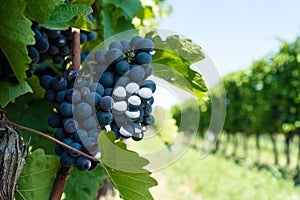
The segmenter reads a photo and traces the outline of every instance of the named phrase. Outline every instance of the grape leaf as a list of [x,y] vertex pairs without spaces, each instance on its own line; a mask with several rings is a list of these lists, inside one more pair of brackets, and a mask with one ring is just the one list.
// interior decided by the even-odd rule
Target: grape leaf
[[[155,54],[152,62],[154,70],[153,74],[169,82],[174,85],[191,93],[200,98],[203,98],[207,89],[206,85],[201,75],[197,72],[191,69],[190,66],[195,62],[202,60],[204,57],[203,51],[202,53],[200,46],[193,44],[191,40],[187,39],[182,39],[176,35],[168,36],[164,42],[158,35],[152,37],[151,32],[145,37],[150,37],[154,41],[155,47]],[[187,81],[192,88],[192,90],[178,80],[182,80],[182,76],[184,77],[185,81]],[[160,67],[163,65],[169,67],[169,69],[164,68]]]
[[130,20],[125,19],[123,15],[122,17],[122,10],[120,9],[113,9],[109,7],[110,8],[106,8],[102,9],[101,13],[102,17],[102,23],[103,27],[104,37],[106,39],[116,34],[127,30],[134,29],[134,27]]
[[55,178],[56,173],[61,165],[54,155],[46,155],[42,149],[37,149],[28,156],[23,170],[19,180],[18,187],[15,197],[16,200],[27,200],[31,199],[48,200],[50,195]]
[[0,17],[1,21],[0,28],[0,47],[8,60],[9,63],[21,86],[25,85],[24,84],[22,79],[26,77],[25,71],[28,67],[28,64],[32,61],[28,56],[28,52],[26,46],[34,44],[34,34],[30,27],[31,23],[29,19],[25,17],[23,13],[26,7],[26,4],[24,0],[0,0]]
[[45,1],[37,0],[26,0],[26,9],[24,13],[26,16],[34,21],[38,22],[40,24],[45,23],[47,18],[49,17],[51,13],[59,3],[63,3],[63,1],[61,0],[49,0]]
[[[88,19],[87,17],[80,17],[81,15],[85,16],[90,13],[92,12],[92,8],[90,6],[83,4],[61,4],[57,6],[56,6],[55,10],[54,10],[46,21],[46,23],[40,25],[42,26],[49,29],[67,29],[68,27],[72,27],[79,28],[85,30],[91,30],[94,28],[92,24]],[[84,23],[81,21],[83,20],[87,21]],[[86,24],[91,24],[87,27]],[[85,26],[81,25],[85,23]]]
[[75,0],[71,2],[73,3],[71,4],[81,4],[92,5],[93,4],[95,0]]
[[121,0],[103,0],[103,5],[106,6],[109,4],[111,4],[117,7],[122,9],[123,12],[122,13],[127,20],[129,20],[133,19],[138,12],[143,9],[142,5],[140,0],[131,0],[131,1],[129,4],[127,1]]
[[1,85],[0,90],[0,106],[4,107],[10,102],[15,102],[15,99],[21,95],[26,94],[24,93],[32,92],[32,90],[31,88],[25,80],[24,82],[23,80],[22,85],[15,83],[12,82],[6,79],[0,82]]
[[107,132],[109,133],[102,132],[99,137],[99,147],[102,153],[102,157],[100,161],[112,184],[120,193],[120,197],[126,200],[138,199],[140,200],[144,199],[147,200],[154,199],[149,191],[149,188],[157,185],[156,180],[151,177],[151,172],[150,172],[143,168],[149,163],[149,161],[141,157],[135,152],[127,150],[125,144],[121,142],[114,142],[114,132]]
[[82,172],[76,169],[76,168],[72,170],[65,190],[65,199],[71,199],[69,200],[76,199],[87,199],[85,200],[94,199],[97,195],[98,190],[103,184],[103,178],[107,176],[106,175],[103,168],[99,166],[94,170],[92,171]]

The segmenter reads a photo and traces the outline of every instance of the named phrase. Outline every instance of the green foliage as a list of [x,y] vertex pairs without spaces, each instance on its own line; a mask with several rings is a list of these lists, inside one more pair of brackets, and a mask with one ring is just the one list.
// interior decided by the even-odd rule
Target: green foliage
[[46,20],[50,15],[50,14],[55,8],[58,4],[64,2],[61,0],[50,0],[46,1],[36,0],[26,0],[26,9],[24,13],[28,18],[41,24],[46,22]]
[[18,200],[22,199],[23,200],[32,199],[47,200],[49,199],[52,188],[55,178],[56,173],[60,166],[59,162],[56,160],[55,156],[51,155],[46,155],[42,149],[37,149],[28,156],[18,184],[18,187],[15,198]]
[[94,199],[97,195],[98,190],[103,184],[103,178],[106,177],[104,170],[101,166],[98,166],[97,168],[92,171],[84,172],[78,171],[80,170],[74,169],[72,170],[65,190],[65,200],[82,199]]
[[[207,90],[205,83],[202,78],[200,74],[190,68],[191,64],[198,61],[203,60],[204,56],[203,52],[201,51],[201,47],[195,44],[189,39],[182,39],[177,35],[168,36],[164,42],[160,36],[156,35],[152,32],[146,35],[151,38],[154,42],[155,46],[155,54],[153,58],[154,75],[163,78],[172,84],[193,94],[199,98],[202,98],[207,95],[205,93]],[[176,76],[183,76],[185,80],[190,86],[188,87],[184,84],[182,84]],[[170,70],[166,71],[162,66],[167,66]]]
[[151,173],[143,168],[149,163],[146,159],[141,157],[135,152],[128,150],[127,149],[125,144],[121,142],[114,142],[114,133],[110,132],[106,133],[102,132],[99,137],[99,148],[101,149],[102,157],[100,161],[111,182],[115,188],[119,191],[120,195],[124,200],[137,199],[143,199],[148,200],[153,198],[150,192],[149,193],[149,188],[157,185],[157,182],[151,177]]
[[47,28],[50,29],[67,29],[68,27],[72,27],[79,28],[85,30],[93,30],[93,26],[86,16],[88,14],[92,12],[92,8],[91,7],[84,4],[61,4],[56,7],[56,8],[50,15],[46,22],[46,23],[41,24],[42,26]]
[[27,82],[23,82],[22,85],[16,83],[12,83],[8,80],[3,80],[1,81],[0,94],[1,94],[0,99],[0,106],[4,107],[10,102],[14,103],[16,98],[28,92],[32,92],[32,90],[30,86],[29,86]]
[[[32,30],[30,29],[31,23],[29,19],[25,17],[23,13],[26,8],[26,4],[24,0],[2,0],[0,3],[0,17],[1,21],[0,28],[0,36],[1,40],[0,43],[0,47],[8,60],[11,67],[19,82],[20,82],[20,86],[24,86],[23,80],[26,76],[25,71],[28,67],[28,65],[31,61],[27,54],[28,52],[26,46],[34,44],[34,39]],[[2,97],[6,99],[10,97],[8,97]]]

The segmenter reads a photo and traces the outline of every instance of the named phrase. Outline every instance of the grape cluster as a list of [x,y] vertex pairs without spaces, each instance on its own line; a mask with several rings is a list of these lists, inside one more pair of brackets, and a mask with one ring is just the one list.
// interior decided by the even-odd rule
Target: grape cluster
[[[64,30],[51,30],[41,27],[37,24],[33,22],[32,29],[35,34],[35,44],[32,46],[27,46],[28,52],[29,57],[32,59],[32,63],[43,63],[46,59],[51,59],[54,64],[62,65],[67,63],[71,61],[72,55],[72,43],[73,37],[71,28]],[[80,31],[80,43],[82,44],[88,41],[94,40],[96,38],[96,34],[94,32]]]
[[[100,80],[92,84],[97,84],[100,89],[104,88],[104,93],[99,95],[111,96],[114,102],[111,111],[113,117],[111,119],[111,114],[101,111],[96,114],[100,125],[109,125],[110,129],[115,133],[117,139],[121,137],[124,138],[131,138],[136,141],[138,141],[142,139],[147,126],[154,124],[154,118],[151,114],[152,109],[152,105],[154,101],[153,94],[156,89],[155,83],[151,80],[146,80],[152,73],[152,68],[151,64],[154,47],[153,41],[149,39],[145,39],[139,36],[135,36],[130,40],[124,40],[112,42],[109,46],[108,50],[98,50],[88,56],[85,63],[86,65],[81,72],[82,76],[91,76],[95,80]],[[102,121],[102,118],[109,119],[108,124],[106,121]]]
[[[146,39],[136,36],[131,41],[127,40],[111,43],[108,50],[99,50],[87,57],[83,67],[79,74],[73,70],[68,70],[63,73],[62,77],[45,75],[41,77],[40,84],[46,91],[44,99],[55,104],[55,112],[49,116],[48,123],[51,127],[56,128],[54,135],[55,138],[75,148],[100,159],[101,153],[98,147],[98,137],[102,130],[111,130],[116,134],[116,139],[123,138],[131,138],[136,141],[142,140],[147,126],[154,123],[154,118],[151,113],[154,100],[153,95],[156,89],[155,83],[151,80],[146,79],[152,74],[152,68],[151,64],[154,45],[150,39]],[[80,170],[84,171],[93,169],[96,163],[69,150],[57,144],[55,148],[55,153],[61,157],[61,164],[66,167],[76,166]]]
[[[54,135],[55,138],[72,147],[95,157],[100,158],[101,154],[98,148],[98,143],[97,139],[101,129],[97,127],[97,123],[96,119],[92,114],[92,107],[88,104],[81,101],[89,98],[93,99],[92,93],[88,87],[83,87],[80,91],[73,88],[74,82],[78,74],[75,70],[68,70],[64,72],[62,77],[58,76],[54,77],[47,75],[41,77],[40,84],[46,91],[44,96],[45,100],[54,103],[55,111],[49,116],[48,121],[49,126],[56,128]],[[55,153],[61,157],[61,164],[66,167],[76,166],[81,171],[91,170],[96,167],[97,163],[86,158],[72,151],[65,148],[58,144],[55,145]],[[78,122],[77,118],[83,119]]]

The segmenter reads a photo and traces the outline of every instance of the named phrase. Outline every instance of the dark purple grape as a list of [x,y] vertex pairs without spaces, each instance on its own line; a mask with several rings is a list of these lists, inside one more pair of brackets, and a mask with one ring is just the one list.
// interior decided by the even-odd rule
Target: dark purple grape
[[[72,143],[70,146],[80,151],[82,150],[82,146],[78,143]],[[75,157],[75,158],[80,156],[81,155],[77,153],[69,149],[68,148],[68,152],[70,156]]]
[[100,125],[101,126],[105,126],[110,124],[113,120],[113,116],[111,112],[108,112],[100,111],[96,113],[98,121]]
[[63,116],[64,117],[71,117],[73,114],[74,107],[71,103],[67,102],[64,102],[60,104],[59,109],[59,114]]
[[51,82],[51,84],[50,82],[52,88],[57,91],[66,89],[67,85],[67,80],[65,78],[61,77],[57,77],[59,76],[55,77],[54,77]]
[[147,64],[151,63],[152,59],[152,56],[147,52],[141,52],[136,55],[136,58],[135,62],[140,65]]
[[154,117],[151,115],[150,115],[146,117],[145,116],[143,121],[142,124],[146,126],[151,125],[154,123]]
[[76,131],[73,136],[74,141],[78,143],[82,143],[83,138],[87,138],[88,137],[88,133],[84,130],[83,129],[80,129],[76,130]]
[[98,141],[97,139],[90,137],[86,137],[88,138],[84,138],[82,142],[83,146],[88,152],[92,154],[97,151],[98,147]]
[[84,157],[80,156],[76,161],[76,165],[75,163],[77,169],[81,171],[87,171],[91,168],[92,162],[88,159]]
[[[114,85],[114,74],[111,72],[104,72],[101,77],[99,81],[104,87],[113,87]],[[104,93],[104,90],[103,91]]]
[[44,95],[44,99],[49,102],[55,102],[56,100],[56,91],[52,89],[50,89],[46,91]]
[[89,93],[86,97],[86,102],[92,106],[94,106],[98,105],[101,98],[100,94],[96,92],[93,92]]
[[37,63],[39,61],[40,57],[40,55],[37,49],[34,47],[30,45],[30,46],[27,47],[29,57],[31,58],[32,62],[33,63]]
[[78,128],[78,122],[72,118],[66,118],[63,123],[63,126],[66,133],[70,134],[75,133],[75,132]]
[[66,100],[65,95],[66,97],[66,93],[67,91],[66,90],[63,90],[59,91],[56,95],[56,101],[59,103],[61,103],[65,101]]
[[88,103],[82,102],[83,103],[79,103],[76,107],[76,116],[81,119],[84,119],[88,117],[92,114],[92,109],[90,105]]
[[143,51],[152,51],[154,48],[154,44],[152,40],[147,38],[145,39],[143,39],[137,42],[135,50],[136,49]]
[[66,46],[67,40],[65,36],[60,34],[58,37],[53,40],[54,44],[58,47],[63,47],[65,44]]
[[82,44],[88,41],[86,40],[88,39],[87,36],[87,34],[86,34],[81,31],[80,34],[80,44]]
[[47,39],[41,36],[39,37],[35,37],[36,42],[34,46],[37,49],[39,53],[44,53],[48,50],[49,46],[49,43]]
[[61,141],[65,138],[67,137],[67,136],[64,131],[63,128],[57,128],[54,134],[54,137],[59,140]]
[[99,104],[99,108],[103,111],[110,111],[112,109],[114,102],[114,100],[109,96],[105,96],[101,98]]
[[53,128],[58,128],[62,126],[62,117],[57,113],[52,113],[48,118],[48,125]]
[[124,61],[122,61],[118,62],[115,66],[115,69],[117,74],[122,76],[123,75],[130,70],[130,66],[128,62]]
[[87,39],[88,41],[92,41],[92,40],[96,39],[97,35],[97,34],[93,32],[89,32],[88,34],[87,32]]
[[139,42],[139,41],[143,40],[143,38],[139,36],[135,36],[131,39],[130,44],[130,45],[132,49],[136,49],[136,47]]
[[103,64],[107,63],[107,61],[106,56],[107,52],[103,50],[98,50],[96,51],[94,57],[95,55],[95,59],[99,64]]
[[95,92],[96,92],[102,96],[104,93],[104,88],[102,84],[95,82],[90,86],[90,91]]
[[142,81],[139,85],[140,85],[140,88],[147,88],[151,89],[151,90],[153,94],[156,90],[156,85],[154,81],[150,80],[146,80]]
[[40,78],[40,83],[41,87],[47,90],[49,90],[51,88],[51,84],[50,84],[53,78],[54,77],[47,75],[45,75]]
[[135,82],[139,82],[143,80],[145,76],[145,71],[143,67],[138,65],[137,66],[133,66],[135,67],[133,68],[129,71],[129,75],[128,76],[130,79],[131,80]]
[[69,155],[67,151],[66,151],[62,153],[61,156],[60,163],[61,161],[62,166],[67,167],[69,168],[74,166],[75,164],[76,159],[73,157]]
[[97,126],[98,125],[96,117],[92,116],[89,116],[89,117],[85,119],[82,121],[82,125],[85,130],[95,129]]
[[111,43],[110,42],[109,49],[115,48],[120,50],[121,52],[123,48],[121,43],[117,41],[115,41]]
[[58,144],[56,144],[55,147],[55,151],[56,155],[61,156],[64,151],[62,148],[62,146]]

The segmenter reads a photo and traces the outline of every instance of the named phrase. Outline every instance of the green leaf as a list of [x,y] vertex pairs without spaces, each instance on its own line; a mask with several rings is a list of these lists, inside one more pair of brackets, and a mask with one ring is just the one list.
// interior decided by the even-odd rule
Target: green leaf
[[29,83],[29,84],[33,91],[33,96],[36,98],[42,99],[44,97],[45,89],[42,88],[39,83],[39,77],[35,75],[33,75],[33,76],[25,80]]
[[45,23],[47,18],[49,17],[51,13],[59,3],[63,3],[63,0],[49,0],[45,1],[37,0],[26,0],[26,8],[25,12],[24,12],[27,17],[39,23],[40,24]]
[[[44,27],[50,29],[66,29],[69,27],[74,27],[86,30],[86,24],[88,24],[88,22],[83,23],[82,20],[84,20],[89,21],[87,20],[89,19],[80,17],[80,15],[86,15],[92,12],[92,8],[90,6],[83,4],[61,4],[57,6],[56,6],[55,10],[54,10],[44,24],[40,24]],[[85,26],[82,25],[85,24]],[[79,20],[77,19],[80,18]]]
[[98,190],[103,184],[103,178],[107,176],[106,175],[104,169],[100,166],[97,167],[97,168],[91,171],[83,172],[80,171],[76,169],[76,168],[72,170],[65,190],[65,200],[82,199],[87,199],[85,200],[94,199],[97,195]]
[[[11,120],[18,123],[23,125],[43,132],[53,136],[53,129],[49,127],[47,122],[48,120],[48,116],[53,112],[53,108],[51,104],[42,99],[35,99],[33,94],[28,93],[18,98],[15,103],[9,103],[5,108]],[[54,154],[54,149],[55,143],[47,139],[35,134],[22,130],[22,136],[24,139],[24,141],[30,141],[31,149],[43,148],[47,154]]]
[[109,4],[111,4],[117,7],[117,8],[121,8],[123,10],[123,14],[126,19],[133,19],[138,12],[143,9],[142,5],[140,0],[131,0],[131,1],[129,4],[127,1],[121,0],[103,0],[103,5],[106,6]]
[[102,22],[104,34],[104,39],[106,39],[116,34],[127,30],[134,29],[134,27],[130,20],[125,19],[121,12],[123,11],[121,9],[117,9],[113,10],[105,8],[106,9],[102,9],[101,13],[102,17]]
[[106,133],[102,132],[99,137],[99,147],[102,153],[102,157],[100,161],[107,174],[113,185],[120,193],[120,197],[126,200],[138,199],[141,200],[149,200],[154,199],[149,191],[149,188],[157,185],[156,180],[151,177],[151,172],[150,172],[143,168],[149,163],[149,161],[141,157],[135,152],[127,150],[125,144],[121,142],[113,142],[114,138],[114,133],[110,132]]
[[0,86],[1,84],[0,91],[0,104],[3,108],[4,107],[10,102],[15,102],[15,99],[21,95],[26,94],[24,93],[32,92],[32,90],[31,88],[26,81],[23,81],[21,85],[12,82],[6,79],[1,81],[0,82]]
[[16,192],[15,199],[18,200],[32,199],[47,200],[49,199],[52,188],[55,178],[56,173],[61,165],[54,155],[45,155],[44,150],[38,149],[33,152],[29,155],[27,159],[18,184],[18,188]]
[[28,67],[28,64],[32,61],[28,56],[28,52],[26,46],[34,44],[34,34],[30,27],[31,27],[31,23],[29,19],[25,17],[24,12],[26,5],[25,0],[1,0],[0,5],[0,17],[1,21],[0,28],[0,47],[8,60],[9,63],[21,86],[23,85],[23,80],[26,76],[25,71]]
[[80,15],[76,17],[72,20],[73,26],[73,27],[78,28],[82,30],[91,31],[93,31],[95,27],[94,26],[92,22],[88,19],[86,15]]
[[[200,98],[206,96],[207,87],[201,75],[197,72],[191,69],[190,67],[193,63],[201,60],[204,58],[204,54],[202,53],[201,49],[198,45],[194,44],[190,40],[186,39],[180,39],[178,35],[169,36],[164,42],[159,36],[155,36],[151,39],[155,42],[155,54],[152,62],[154,70],[154,75],[164,79],[174,85],[191,93]],[[190,87],[187,86],[186,82],[189,82]],[[149,36],[153,35],[150,32],[148,35]]]
[[91,5],[96,1],[94,0],[76,0],[71,3],[73,4],[82,4]]

